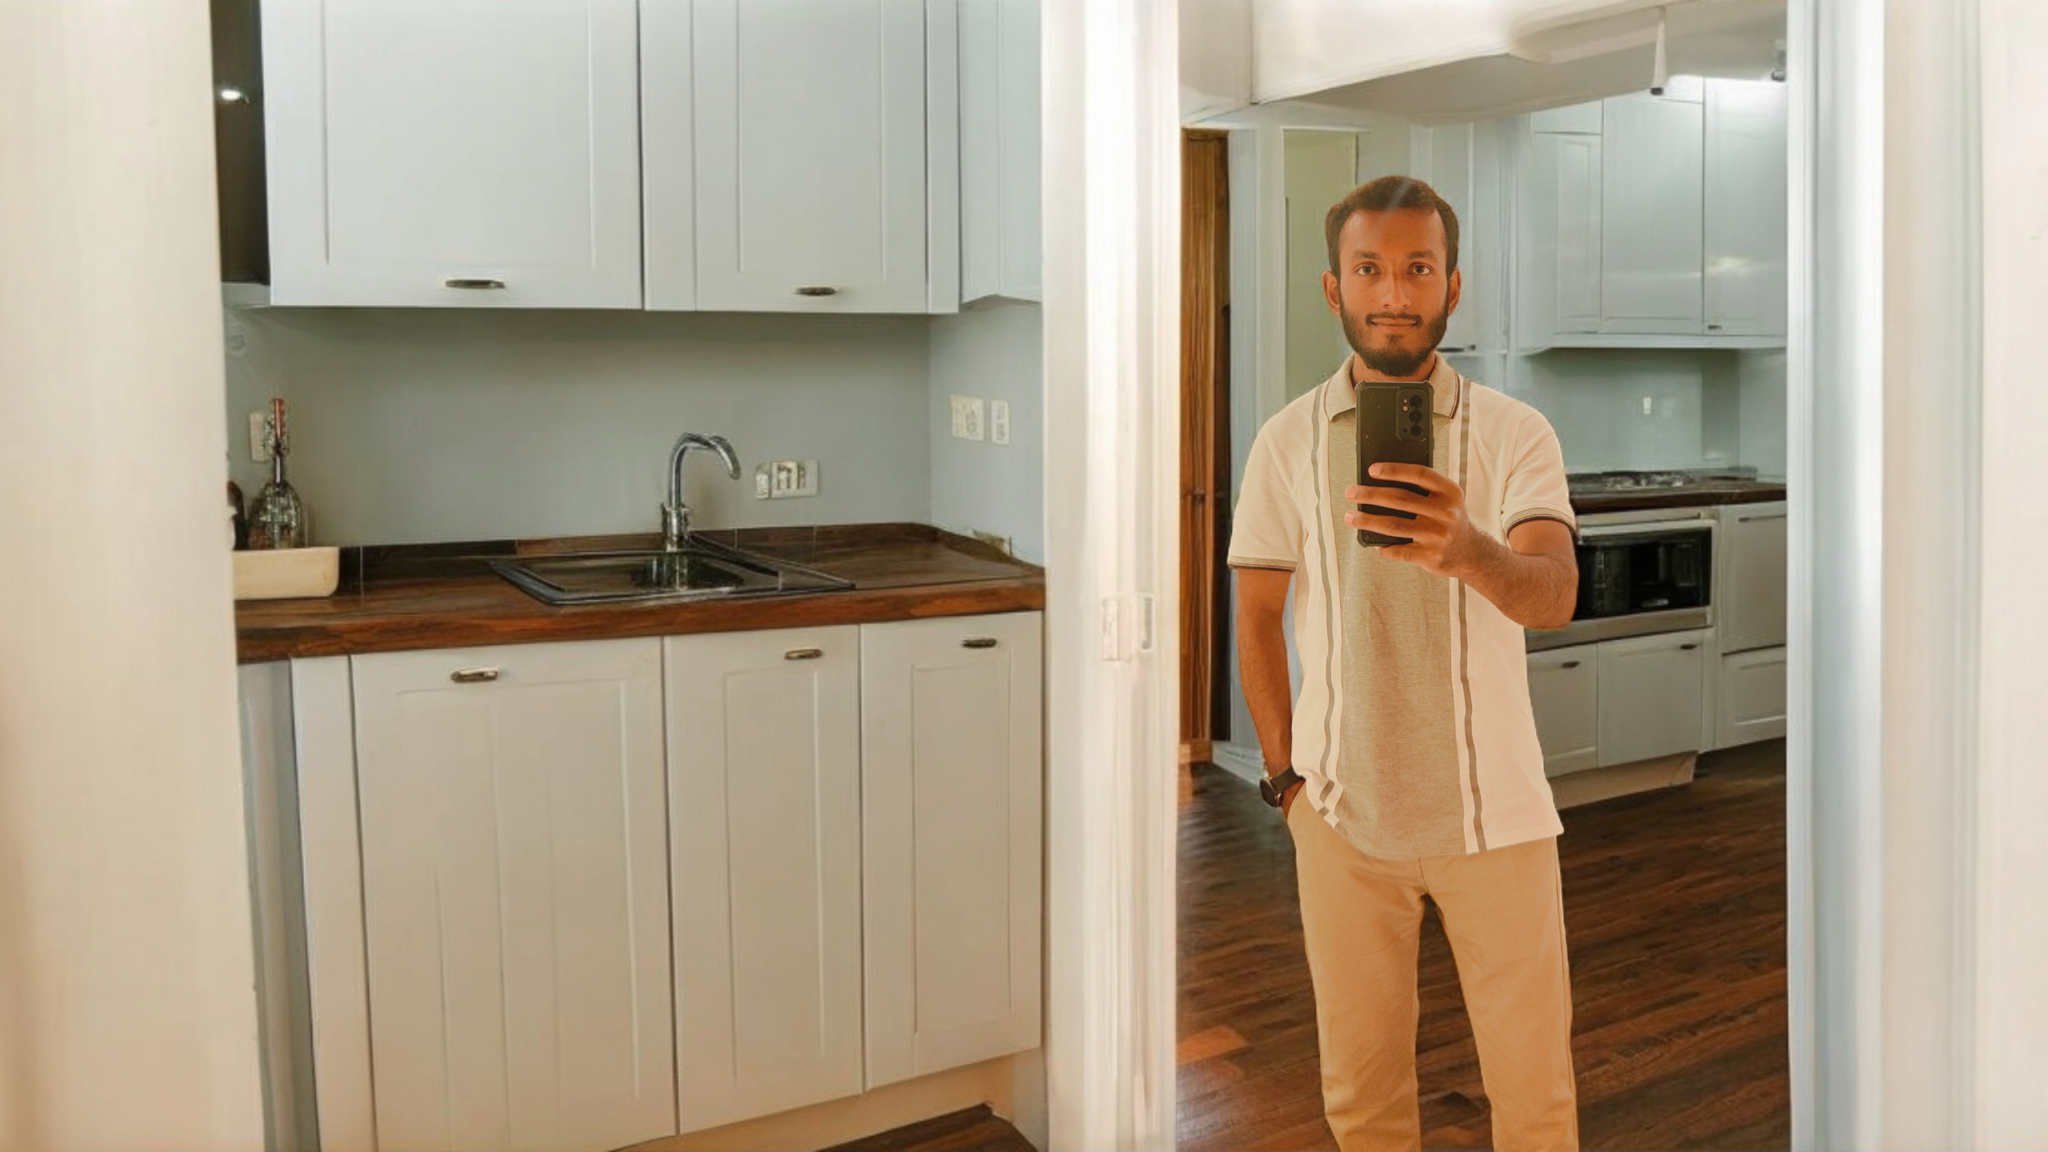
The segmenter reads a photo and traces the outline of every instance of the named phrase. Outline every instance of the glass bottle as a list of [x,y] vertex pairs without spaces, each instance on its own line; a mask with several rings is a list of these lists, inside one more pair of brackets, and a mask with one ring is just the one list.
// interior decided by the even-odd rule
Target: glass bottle
[[274,397],[272,404],[271,442],[272,478],[255,497],[249,512],[249,548],[285,549],[305,547],[307,543],[306,514],[302,501],[287,479],[286,471],[289,446],[285,415],[285,400]]

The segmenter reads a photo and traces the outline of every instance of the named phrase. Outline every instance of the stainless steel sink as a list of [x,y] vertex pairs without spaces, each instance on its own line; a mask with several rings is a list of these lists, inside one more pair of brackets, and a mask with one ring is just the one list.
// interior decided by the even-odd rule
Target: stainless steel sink
[[848,590],[852,583],[825,573],[710,542],[690,540],[678,551],[586,553],[491,561],[492,568],[521,589],[550,605],[751,597]]

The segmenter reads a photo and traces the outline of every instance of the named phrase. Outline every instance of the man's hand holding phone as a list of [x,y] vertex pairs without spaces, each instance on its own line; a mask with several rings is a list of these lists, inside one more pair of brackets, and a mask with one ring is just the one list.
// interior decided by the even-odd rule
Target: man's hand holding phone
[[1442,474],[1422,465],[1383,462],[1373,465],[1369,471],[1375,479],[1413,484],[1425,490],[1423,496],[1396,488],[1355,485],[1346,490],[1345,499],[1353,505],[1368,504],[1414,514],[1414,519],[1360,512],[1355,507],[1344,516],[1350,527],[1411,539],[1409,544],[1380,546],[1379,552],[1387,558],[1417,564],[1434,575],[1463,579],[1484,556],[1488,539],[1466,517],[1463,489]]

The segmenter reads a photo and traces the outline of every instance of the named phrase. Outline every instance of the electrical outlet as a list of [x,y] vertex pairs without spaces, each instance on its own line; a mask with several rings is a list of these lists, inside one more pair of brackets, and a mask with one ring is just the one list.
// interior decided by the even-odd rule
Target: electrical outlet
[[264,411],[251,411],[248,416],[249,451],[252,462],[267,462],[272,459],[271,442],[271,413]]
[[763,463],[757,466],[754,476],[754,494],[756,499],[765,500],[773,497],[773,485],[770,464]]
[[[816,496],[818,492],[818,464],[816,460],[779,460],[763,465],[757,473],[757,494],[765,498],[777,499]],[[763,483],[767,486],[764,495],[762,488]]]
[[952,433],[954,437],[972,441],[983,441],[986,435],[985,426],[984,401],[978,398],[956,395],[951,397]]
[[991,401],[989,426],[990,440],[994,445],[1006,445],[1010,443],[1010,408],[1007,401]]

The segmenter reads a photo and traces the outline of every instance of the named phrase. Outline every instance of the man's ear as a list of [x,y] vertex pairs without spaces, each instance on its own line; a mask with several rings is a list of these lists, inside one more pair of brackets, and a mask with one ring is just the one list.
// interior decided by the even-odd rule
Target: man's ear
[[1326,271],[1321,274],[1321,280],[1326,303],[1330,311],[1334,314],[1341,315],[1341,301],[1339,280],[1334,273]]
[[1455,313],[1461,298],[1462,280],[1462,270],[1452,271],[1449,278],[1446,311],[1447,316]]

